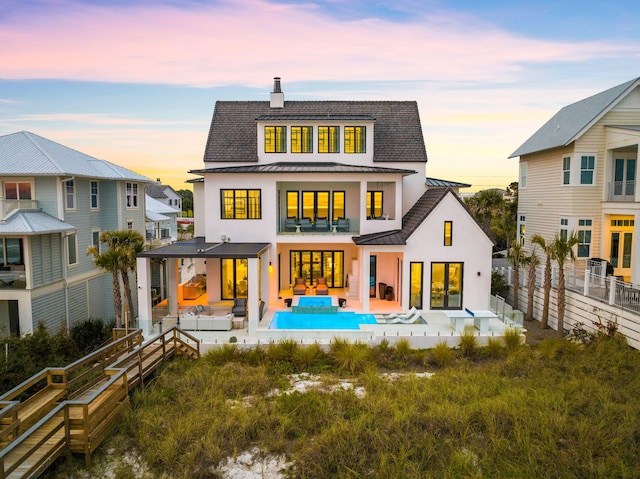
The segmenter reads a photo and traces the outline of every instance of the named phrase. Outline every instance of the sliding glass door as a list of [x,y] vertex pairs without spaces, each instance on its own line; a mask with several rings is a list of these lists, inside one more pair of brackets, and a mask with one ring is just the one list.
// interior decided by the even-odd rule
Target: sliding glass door
[[463,263],[432,263],[431,268],[431,309],[462,309],[462,286]]
[[339,288],[343,287],[343,263],[344,255],[343,251],[291,251],[290,255],[291,275],[291,283],[293,283],[297,277],[303,277],[308,285],[313,286],[319,277],[325,277],[328,287],[334,287]]

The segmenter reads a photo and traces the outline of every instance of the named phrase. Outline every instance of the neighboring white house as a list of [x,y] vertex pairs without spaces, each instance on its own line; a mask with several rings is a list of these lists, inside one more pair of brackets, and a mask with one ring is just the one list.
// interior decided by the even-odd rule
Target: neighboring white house
[[[357,299],[365,312],[372,311],[370,297],[380,296],[379,283],[387,284],[387,293],[405,309],[414,306],[424,311],[467,308],[489,309],[492,242],[468,211],[453,189],[426,184],[426,153],[417,105],[414,101],[285,101],[277,78],[269,101],[217,101],[204,154],[204,168],[190,172],[203,177],[194,181],[195,239],[142,253],[138,260],[138,280],[144,294],[140,295],[140,323],[146,333],[151,329],[151,301],[149,291],[149,265],[152,258],[167,259],[170,278],[175,278],[180,258],[197,258],[206,274],[206,295],[209,303],[247,296],[250,332],[259,326],[259,299],[271,304],[289,293],[296,278],[303,278],[310,289],[321,276],[332,290]],[[175,284],[169,292],[169,314],[176,314],[181,296]]]
[[635,218],[640,212],[640,191],[636,186],[638,149],[640,142],[640,77],[562,108],[521,146],[510,157],[519,157],[520,165],[518,217],[518,234],[526,249],[530,247],[529,238],[535,233],[551,241],[555,235],[568,235],[574,230],[578,235],[580,243],[575,250],[580,261],[595,257],[609,260],[614,265],[614,274],[634,283],[640,283],[639,233],[635,224]]
[[95,267],[92,257],[85,253],[90,246],[100,246],[99,237],[102,232],[120,229],[132,229],[145,234],[145,185],[152,180],[109,162],[97,159],[35,134],[23,131],[0,137],[0,334],[28,334],[41,322],[52,332],[58,332],[64,327],[68,328],[78,321],[94,318],[110,319],[114,317],[111,275]]

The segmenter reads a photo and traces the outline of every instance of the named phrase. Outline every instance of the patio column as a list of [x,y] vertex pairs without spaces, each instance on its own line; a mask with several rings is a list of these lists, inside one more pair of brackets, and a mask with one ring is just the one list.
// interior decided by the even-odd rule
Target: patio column
[[254,333],[257,330],[259,322],[259,300],[258,295],[260,279],[258,273],[258,258],[248,258],[248,279],[249,283],[248,288],[248,302],[247,306],[248,324],[248,332]]
[[[638,215],[634,215],[635,223],[634,221],[633,238],[633,242],[631,264],[631,282],[635,284],[640,283],[640,221]],[[640,194],[640,189],[636,184],[636,195]]]
[[167,291],[168,313],[170,315],[178,315],[178,298],[179,274],[177,264],[178,260],[175,258],[167,258]]
[[370,276],[371,278],[370,269],[370,252],[367,248],[363,248],[362,255],[362,260],[359,265],[360,269],[358,274],[361,279],[360,297],[362,306],[362,311],[366,313],[370,312]]
[[142,333],[145,339],[151,338],[152,332],[152,310],[151,287],[151,275],[150,258],[137,258],[136,263],[136,270],[138,290],[138,326],[142,329]]

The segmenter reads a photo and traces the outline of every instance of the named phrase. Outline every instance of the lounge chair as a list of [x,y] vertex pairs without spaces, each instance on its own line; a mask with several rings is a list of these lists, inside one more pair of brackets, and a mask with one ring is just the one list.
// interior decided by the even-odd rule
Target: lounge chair
[[329,231],[330,227],[329,223],[326,217],[324,218],[317,218],[315,226],[316,231]]
[[241,316],[246,317],[247,313],[247,299],[245,298],[235,298],[234,303],[232,308],[232,312],[234,316]]
[[348,232],[350,228],[350,222],[349,218],[338,218],[338,221],[336,225],[336,230],[342,232]]
[[406,319],[412,316],[418,311],[416,307],[415,306],[411,308],[405,313],[391,313],[384,316],[384,319],[388,321],[394,319]]
[[299,224],[300,226],[300,231],[304,232],[308,232],[313,231],[313,225],[310,218],[305,217],[301,219]]
[[321,277],[317,279],[316,290],[316,295],[328,295],[328,287],[326,283],[326,279],[322,277]]
[[416,322],[421,319],[422,319],[421,311],[417,311],[410,316],[405,318],[399,317],[385,320],[387,324],[394,324],[398,323],[407,324],[412,324]]
[[307,285],[306,287],[305,279],[301,277],[297,278],[296,277],[294,288],[293,286],[293,291],[294,295],[305,295],[307,290]]
[[285,221],[284,228],[285,232],[293,232],[297,231],[296,217],[292,217],[287,217]]

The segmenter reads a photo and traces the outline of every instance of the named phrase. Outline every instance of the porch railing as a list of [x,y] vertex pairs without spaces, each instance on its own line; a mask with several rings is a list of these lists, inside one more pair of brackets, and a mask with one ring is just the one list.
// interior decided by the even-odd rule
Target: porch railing
[[[615,276],[606,274],[606,261],[587,260],[583,268],[573,265],[565,267],[565,288],[591,298],[598,300],[640,315],[640,285],[626,282]],[[507,284],[513,286],[513,267],[493,269],[505,277]],[[536,268],[536,287],[543,288],[544,278],[544,265]],[[557,265],[552,265],[552,287],[557,288],[559,271]],[[521,268],[519,286],[526,287],[528,273],[526,268]]]
[[15,210],[34,209],[38,208],[38,204],[37,200],[16,200],[10,199],[0,198],[0,220],[5,219],[9,214]]
[[631,202],[635,201],[635,180],[630,180],[626,181],[616,181],[608,183],[607,188],[607,200],[610,201],[627,202]]

